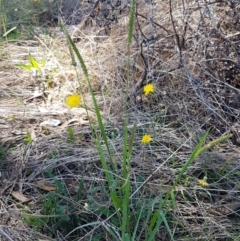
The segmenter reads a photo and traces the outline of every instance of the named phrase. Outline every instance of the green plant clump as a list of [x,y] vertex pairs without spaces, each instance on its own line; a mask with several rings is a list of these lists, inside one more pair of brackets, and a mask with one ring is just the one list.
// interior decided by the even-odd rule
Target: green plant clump
[[[103,207],[94,211],[101,217],[105,215],[108,225],[104,226],[104,222],[96,222],[84,225],[78,227],[78,229],[82,229],[89,225],[95,226],[99,225],[103,226],[110,240],[119,240],[126,241],[143,240],[150,241],[155,240],[157,234],[162,225],[166,229],[170,240],[174,240],[173,234],[171,230],[170,223],[168,219],[170,209],[174,207],[175,198],[174,193],[175,188],[191,164],[201,153],[223,141],[227,140],[231,135],[224,136],[205,145],[204,144],[208,135],[208,132],[204,135],[189,158],[185,163],[165,196],[152,199],[145,199],[144,194],[141,193],[143,186],[148,182],[149,178],[147,178],[138,185],[134,192],[132,188],[135,184],[130,181],[131,169],[131,161],[133,146],[135,142],[136,125],[133,127],[131,132],[128,131],[127,98],[125,102],[123,146],[121,173],[121,178],[118,174],[117,168],[112,157],[112,151],[108,140],[107,135],[94,93],[91,84],[86,66],[82,57],[75,44],[62,24],[62,29],[66,36],[69,46],[76,55],[81,65],[84,74],[87,81],[94,105],[95,111],[97,118],[97,125],[90,121],[92,131],[95,141],[101,163],[101,167],[104,171],[106,182],[108,188],[105,190],[110,198],[112,204],[107,207]],[[134,20],[136,1],[132,0],[131,5],[128,39],[128,47],[130,50],[132,44]],[[145,134],[142,139],[142,143],[148,145],[153,140],[149,134]],[[126,86],[126,93],[128,93],[128,83],[130,79],[130,59],[128,59],[127,67],[128,71],[128,78]],[[147,97],[154,92],[154,86],[150,85],[145,88]],[[71,61],[76,63],[75,59]],[[74,58],[74,54],[70,55]],[[103,149],[102,142],[105,147]],[[103,150],[107,150],[107,153]]]

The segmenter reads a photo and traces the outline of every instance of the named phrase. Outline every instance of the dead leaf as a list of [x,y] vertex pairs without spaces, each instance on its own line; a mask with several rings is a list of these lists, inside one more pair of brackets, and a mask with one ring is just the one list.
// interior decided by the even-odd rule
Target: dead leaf
[[[69,126],[75,122],[79,124],[77,125],[87,125],[89,124],[89,120],[85,119],[83,118],[85,117],[80,117],[78,118],[74,118],[69,120],[65,122],[61,125],[61,128],[64,129]],[[86,116],[85,118],[87,118]]]
[[25,203],[30,201],[32,200],[26,197],[22,194],[21,193],[16,191],[12,191],[11,195],[15,198],[23,203]]
[[44,121],[40,123],[40,126],[43,126],[47,125],[56,127],[57,126],[62,122],[56,119],[49,119],[46,121]]
[[46,239],[38,239],[38,241],[50,241],[52,240]]
[[44,190],[49,191],[55,191],[56,189],[57,188],[53,185],[46,184],[46,183],[42,181],[38,181],[37,184],[38,187]]

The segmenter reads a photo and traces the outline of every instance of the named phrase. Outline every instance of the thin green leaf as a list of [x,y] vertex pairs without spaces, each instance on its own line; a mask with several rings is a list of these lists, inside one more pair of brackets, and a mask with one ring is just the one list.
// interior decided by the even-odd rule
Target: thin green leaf
[[131,133],[128,146],[129,160],[131,158],[133,145],[134,141],[135,133],[136,133],[137,125],[138,124],[134,123],[134,126],[131,132]]
[[41,71],[41,68],[36,59],[29,53],[29,59],[32,66],[34,68],[39,71]]
[[[159,226],[160,226],[163,220],[162,219],[160,215],[159,211],[156,211],[154,214],[154,219],[153,219],[154,221],[151,226],[152,226],[152,228],[149,230],[152,230],[152,231],[147,232],[150,234],[147,239],[147,241],[150,241],[155,240],[155,236],[158,230],[159,230]],[[154,227],[153,231],[152,229]]]
[[27,131],[26,138],[24,140],[25,144],[29,144],[32,140],[31,134],[28,132]]
[[124,241],[131,241],[130,236],[128,233],[125,233],[124,236]]
[[136,4],[136,0],[132,0],[131,3],[130,15],[129,19],[128,32],[128,46],[130,47],[132,44],[133,36],[134,24],[135,14]]
[[129,217],[130,207],[129,209],[130,195],[131,186],[130,184],[129,175],[128,178],[127,177],[126,182],[123,188],[124,190],[123,206],[122,217],[122,234],[125,235],[125,233],[129,233],[130,232],[129,227],[129,221],[130,223]]
[[151,232],[151,231],[155,225],[156,221],[157,220],[159,216],[159,212],[157,211],[155,211],[152,218],[150,222],[149,228],[150,232]]
[[110,192],[111,198],[113,202],[115,207],[117,207],[118,210],[118,207],[121,211],[122,209],[122,205],[119,199],[116,194],[113,190],[110,190]]
[[63,196],[67,196],[67,192],[65,188],[61,182],[62,181],[57,180],[59,179],[54,178],[54,182],[57,187],[57,189],[59,193],[65,195]]
[[15,64],[15,66],[19,67],[27,71],[31,71],[32,70],[32,66],[31,65],[21,64]]
[[[74,229],[65,236],[64,239],[65,239],[70,236],[71,236],[72,233],[76,232],[76,230],[80,230],[90,226],[97,227],[103,224],[102,223],[101,221],[97,221],[95,222],[89,222],[80,226],[79,226],[75,229]],[[107,230],[116,240],[119,240],[112,230],[111,231],[108,227]],[[107,226],[102,226],[105,227]]]
[[18,27],[14,27],[12,28],[6,32],[4,34],[2,37],[6,37],[6,36],[17,28]]
[[77,192],[77,196],[76,194],[77,198],[77,201],[80,201],[82,198],[82,192],[84,185],[84,181],[82,180],[80,180]]
[[142,207],[138,216],[137,222],[136,222],[133,234],[131,240],[131,241],[135,241],[136,240],[136,236],[139,225],[140,220],[142,216],[143,207]]
[[118,215],[119,212],[118,209],[122,209],[122,206],[120,201],[115,192],[115,190],[113,190],[113,186],[115,183],[114,177],[111,175],[108,169],[109,169],[106,162],[104,155],[103,150],[101,146],[100,141],[98,137],[96,137],[96,143],[98,150],[98,151],[102,166],[104,170],[105,175],[107,180],[108,186],[110,190],[110,195],[114,205],[115,209]]
[[[164,212],[166,216],[166,212],[167,214],[169,207],[170,209],[170,203],[169,198],[171,195],[171,194],[180,180],[183,175],[186,171],[189,166],[201,153],[207,149],[207,148],[212,147],[217,144],[230,138],[233,135],[227,135],[219,138],[215,140],[204,146],[203,145],[209,133],[209,131],[207,131],[198,144],[187,161],[184,165],[174,182],[173,184],[167,193],[164,199],[164,201],[159,204],[159,206],[158,210],[161,211],[164,205],[167,204],[167,210]],[[158,221],[155,216],[153,216],[150,222],[150,232],[155,224],[155,228],[158,224],[155,222],[157,221],[158,223],[159,219]],[[151,238],[153,234],[155,229],[154,229],[151,234]]]
[[77,140],[76,139],[74,135],[74,130],[70,127],[67,128],[68,135],[68,139],[73,143]]
[[165,215],[161,209],[160,211],[160,215],[164,223],[169,235],[172,241],[173,239],[174,241],[174,238],[172,234],[171,230],[166,219]]
[[89,77],[87,69],[82,57],[77,48],[75,44],[66,30],[65,26],[62,24],[60,24],[60,26],[64,33],[67,39],[67,40],[71,46],[77,56],[78,59],[81,65],[81,67],[85,76],[89,82]]
[[173,191],[176,186],[180,180],[183,175],[186,171],[188,167],[199,154],[198,154],[208,135],[209,131],[207,131],[201,139],[197,146],[195,148],[190,157],[184,165],[181,170],[174,182],[173,184],[167,193],[165,198],[159,209],[162,209],[162,206],[168,201],[172,191]]
[[112,167],[114,166],[114,164],[112,160],[111,154],[108,142],[107,137],[104,126],[102,120],[102,119],[97,103],[92,87],[90,82],[88,72],[86,66],[82,57],[75,44],[66,30],[64,26],[65,25],[60,25],[68,41],[76,55],[81,65],[81,67],[85,76],[87,80],[90,91],[94,105],[95,110],[97,117],[98,124],[104,141],[106,147],[108,152]]

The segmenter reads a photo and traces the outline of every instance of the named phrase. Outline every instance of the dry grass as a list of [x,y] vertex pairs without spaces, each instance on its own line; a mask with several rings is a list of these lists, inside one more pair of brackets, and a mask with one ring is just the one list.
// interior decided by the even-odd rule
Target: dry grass
[[[174,209],[170,210],[168,218],[175,240],[239,240],[240,207],[239,124],[239,88],[240,64],[239,60],[240,42],[239,24],[240,14],[238,2],[233,8],[225,2],[212,4],[171,0],[172,11],[168,1],[156,1],[152,4],[139,0],[136,15],[134,48],[129,52],[127,46],[127,37],[128,11],[127,6],[119,16],[118,23],[112,23],[110,27],[98,26],[96,15],[89,26],[86,21],[78,26],[72,26],[69,30],[75,40],[89,71],[91,81],[105,124],[111,146],[118,169],[117,175],[121,175],[123,127],[123,105],[127,72],[126,66],[127,56],[131,57],[131,76],[128,102],[130,122],[129,131],[136,122],[137,128],[132,160],[132,185],[133,191],[139,187],[141,180],[150,179],[141,189],[141,198],[148,200],[152,200],[159,195],[164,195],[172,184],[174,179],[205,131],[212,128],[208,140],[214,139],[225,133],[234,133],[234,138],[198,158],[188,170],[181,183],[176,187]],[[78,215],[88,220],[105,220],[103,216],[99,216],[93,211],[100,205],[111,208],[110,202],[100,190],[105,185],[104,174],[88,122],[88,118],[84,108],[70,109],[63,103],[67,95],[78,90],[79,84],[65,40],[57,28],[51,30],[53,37],[39,36],[33,41],[20,41],[7,44],[1,43],[2,58],[0,64],[1,85],[0,90],[0,121],[1,145],[7,149],[6,160],[0,162],[1,174],[0,195],[0,240],[51,240],[45,236],[52,227],[44,227],[46,232],[42,234],[23,222],[22,214],[27,213],[38,216],[42,211],[42,201],[47,192],[38,187],[38,182],[55,185],[54,180],[61,180],[68,193],[68,201],[76,205]],[[36,77],[16,67],[16,63],[27,63],[29,51],[37,60],[46,59],[45,73],[43,77]],[[78,73],[84,98],[89,109],[94,109],[83,74],[78,66]],[[103,227],[80,229],[76,240],[92,240],[93,233],[101,233]],[[142,96],[142,87],[147,83],[154,83],[156,90],[150,99]],[[141,136],[146,132],[152,133],[153,141],[149,147],[141,147]],[[60,230],[54,230],[54,240],[73,240]],[[49,119],[58,119],[62,123],[56,127],[39,125]],[[156,240],[170,240],[163,226],[159,232]],[[12,196],[12,191],[16,191],[30,199],[26,203]],[[203,188],[197,184],[197,179],[202,179],[207,174],[209,187]],[[83,183],[80,202],[75,202],[80,179]],[[72,142],[67,131],[68,126],[72,128],[76,139]],[[30,143],[24,143],[28,131],[33,139]],[[87,213],[83,203],[89,203],[91,212]],[[53,172],[54,178],[45,174],[49,169]],[[93,121],[95,116],[92,111],[90,117]],[[138,202],[137,198],[133,198],[132,202]],[[104,240],[111,240],[106,236]],[[47,79],[51,80],[47,85]]]

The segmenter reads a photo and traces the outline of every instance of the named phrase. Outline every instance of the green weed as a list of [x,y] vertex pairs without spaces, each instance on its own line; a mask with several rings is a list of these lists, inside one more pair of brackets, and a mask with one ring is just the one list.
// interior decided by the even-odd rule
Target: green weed
[[24,140],[24,143],[27,144],[28,144],[32,142],[32,138],[30,132],[27,132],[26,136]]
[[70,127],[67,128],[68,138],[71,143],[75,143],[76,139],[74,134],[74,130]]
[[59,230],[66,235],[72,232],[73,235],[78,235],[78,231],[75,232],[72,230],[80,225],[88,223],[87,218],[78,214],[80,209],[84,209],[84,207],[80,204],[83,197],[81,193],[82,193],[83,184],[83,180],[80,180],[76,198],[75,200],[69,195],[63,183],[55,178],[52,170],[47,170],[46,173],[47,176],[53,178],[54,182],[56,186],[56,191],[52,191],[43,196],[42,203],[42,209],[39,215],[33,215],[29,214],[29,211],[24,211],[22,215],[23,221],[29,224],[34,230],[42,232],[47,233],[49,237],[55,237],[56,230]]
[[6,160],[7,156],[7,149],[5,147],[1,146],[1,143],[0,146],[0,168],[3,166]]
[[25,70],[33,73],[37,76],[39,74],[41,74],[41,76],[44,76],[44,67],[46,63],[46,62],[43,58],[39,63],[29,52],[29,64],[16,64],[16,66],[21,68]]
[[[111,204],[100,208],[95,208],[95,212],[100,216],[104,215],[106,219],[110,221],[110,226],[115,227],[107,230],[112,240],[133,241],[144,237],[144,241],[150,241],[155,240],[157,232],[161,226],[164,226],[169,237],[169,240],[175,240],[170,225],[170,220],[168,220],[168,213],[170,208],[174,208],[176,200],[175,199],[174,189],[180,181],[191,163],[203,152],[209,148],[231,137],[231,134],[213,141],[206,145],[204,143],[208,135],[208,132],[204,135],[190,157],[180,170],[178,175],[164,198],[160,196],[156,199],[149,200],[148,204],[143,201],[134,202],[133,198],[138,199],[138,197],[145,198],[141,193],[141,188],[147,181],[147,179],[142,182],[135,192],[131,192],[133,184],[130,179],[131,171],[131,162],[132,150],[135,143],[135,134],[137,128],[135,124],[131,132],[128,131],[127,96],[126,96],[124,105],[123,150],[122,157],[121,178],[117,173],[117,169],[112,157],[112,153],[109,142],[109,135],[107,135],[94,93],[90,81],[87,68],[81,55],[72,39],[71,38],[62,24],[62,29],[67,39],[68,44],[71,51],[72,62],[76,63],[74,54],[77,56],[88,84],[91,96],[93,101],[98,124],[97,126],[92,121],[90,124],[95,141],[102,167],[104,171],[108,189],[99,188],[106,196],[110,196]],[[132,44],[135,8],[136,2],[133,0],[131,4],[128,38],[128,47],[130,50]],[[126,83],[126,93],[128,93],[128,84],[130,80],[130,57],[128,60],[128,77]],[[154,86],[150,84],[146,90],[146,96],[154,91]],[[145,135],[146,139],[142,140],[143,144],[148,144],[151,140],[151,135]],[[95,203],[90,192],[88,196],[90,207]],[[104,143],[106,151],[105,153],[102,143]],[[144,228],[141,227],[144,223]]]

